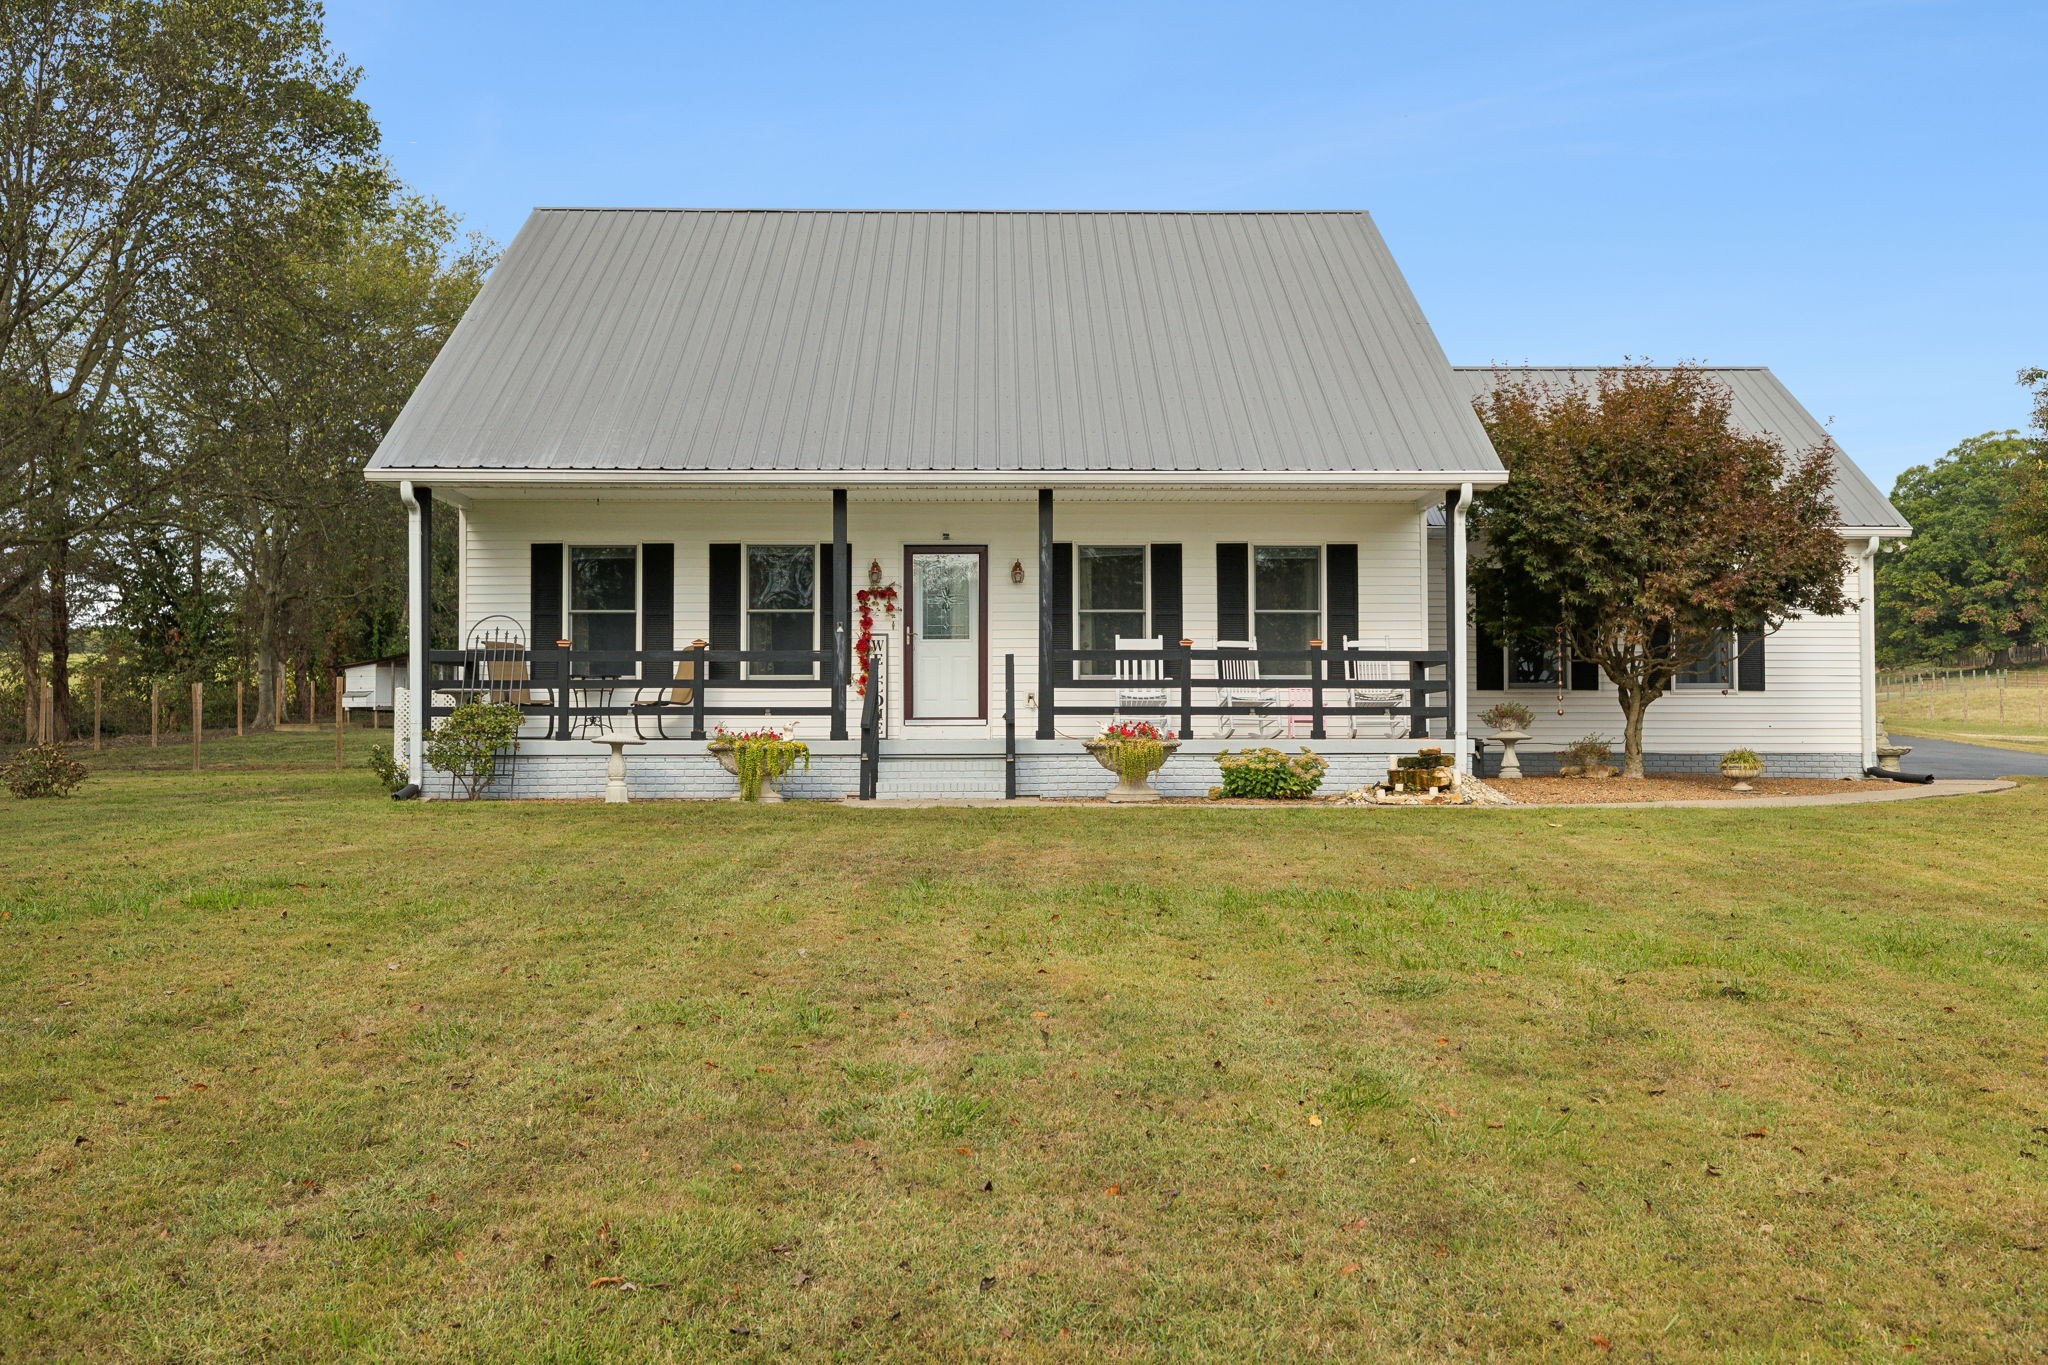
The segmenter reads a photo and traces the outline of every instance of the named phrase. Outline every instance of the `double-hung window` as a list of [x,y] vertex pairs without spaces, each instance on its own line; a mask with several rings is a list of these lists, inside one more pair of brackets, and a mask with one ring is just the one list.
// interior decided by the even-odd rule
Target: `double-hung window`
[[1518,641],[1504,647],[1506,659],[1506,684],[1509,689],[1548,690],[1558,686],[1560,662],[1555,644],[1545,641]]
[[[570,546],[567,559],[570,638],[576,651],[632,651],[637,648],[638,547],[632,545]],[[594,662],[588,670],[595,676],[627,676],[636,670],[631,660]]]
[[[806,651],[816,648],[816,546],[806,545],[748,545],[746,555],[747,648],[751,650]],[[747,671],[753,677],[814,677],[817,668],[810,661],[753,661]]]
[[[1252,553],[1252,597],[1254,638],[1260,651],[1307,651],[1311,640],[1322,637],[1321,618],[1322,597],[1321,548],[1317,546],[1256,546]],[[1310,673],[1307,659],[1262,665],[1262,674],[1273,677],[1306,677]]]
[[[1147,551],[1145,546],[1081,546],[1076,549],[1075,594],[1076,647],[1084,650],[1115,649],[1117,637],[1145,638],[1147,633],[1146,591]],[[1078,671],[1084,676],[1113,676],[1116,665],[1105,660],[1082,661]]]
[[1732,688],[1735,682],[1734,667],[1735,660],[1732,633],[1725,631],[1716,631],[1704,655],[1678,672],[1675,682],[1677,687],[1690,689],[1721,690]]

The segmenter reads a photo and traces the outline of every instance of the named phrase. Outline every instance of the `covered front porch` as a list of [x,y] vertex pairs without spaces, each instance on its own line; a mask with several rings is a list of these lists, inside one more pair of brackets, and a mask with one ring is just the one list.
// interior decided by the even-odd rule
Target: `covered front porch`
[[[424,732],[463,701],[482,698],[519,704],[527,719],[499,795],[580,797],[602,791],[605,734],[635,737],[628,782],[634,797],[729,796],[733,786],[703,747],[719,731],[773,726],[811,745],[813,766],[787,783],[795,797],[1098,795],[1101,773],[1078,745],[1111,717],[1147,718],[1187,738],[1159,782],[1168,794],[1202,795],[1218,780],[1213,755],[1224,747],[1310,745],[1332,762],[1329,790],[1373,779],[1389,756],[1436,744],[1464,759],[1464,513],[1471,490],[1405,483],[1298,485],[916,483],[901,481],[825,488],[781,483],[406,486],[412,533],[413,660],[400,731],[412,773],[424,772]],[[454,517],[458,582],[456,620],[427,621],[433,526]],[[1432,511],[1454,532],[1430,536]]]

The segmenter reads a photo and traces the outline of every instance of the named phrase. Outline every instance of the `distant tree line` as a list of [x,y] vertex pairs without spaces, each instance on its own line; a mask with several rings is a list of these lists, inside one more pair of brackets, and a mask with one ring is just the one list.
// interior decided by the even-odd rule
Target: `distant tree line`
[[80,731],[81,662],[133,706],[143,679],[246,681],[256,727],[278,721],[277,673],[316,677],[344,658],[403,649],[403,524],[394,498],[359,479],[364,463],[480,285],[493,253],[445,208],[404,188],[378,156],[378,130],[357,91],[360,73],[329,47],[314,0],[154,0],[119,3],[25,0],[0,6],[0,647],[0,689],[18,694],[0,729],[34,734],[47,715],[59,737]]
[[1964,440],[1936,461],[1906,470],[1893,486],[1892,501],[1914,526],[1912,538],[1887,544],[1877,561],[1879,663],[1887,668],[1977,660],[2005,664],[2015,647],[2048,646],[2048,371],[2029,369],[2019,375],[2036,397],[2032,430],[1990,432]]

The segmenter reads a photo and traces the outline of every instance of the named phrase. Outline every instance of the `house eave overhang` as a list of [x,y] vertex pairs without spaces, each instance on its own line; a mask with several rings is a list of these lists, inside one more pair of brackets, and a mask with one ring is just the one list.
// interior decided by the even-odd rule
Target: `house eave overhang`
[[393,484],[405,481],[436,488],[462,485],[673,488],[759,485],[870,488],[969,486],[1027,488],[1060,487],[1366,488],[1447,489],[1469,484],[1477,490],[1506,484],[1506,470],[1318,471],[950,470],[690,470],[547,470],[473,467],[440,469],[383,467],[366,470],[368,481]]

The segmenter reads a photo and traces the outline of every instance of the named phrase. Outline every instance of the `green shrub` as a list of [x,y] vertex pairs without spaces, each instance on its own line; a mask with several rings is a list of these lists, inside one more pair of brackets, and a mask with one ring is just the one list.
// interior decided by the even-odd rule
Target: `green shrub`
[[4,778],[7,789],[16,797],[24,799],[66,796],[87,776],[85,766],[71,758],[62,744],[39,744],[23,747],[4,768]]
[[398,761],[391,747],[379,744],[372,747],[368,759],[368,765],[387,793],[395,793],[409,782],[406,766]]
[[1585,736],[1562,748],[1558,753],[1561,764],[1583,767],[1600,767],[1609,766],[1612,755],[1611,741],[1604,735],[1593,733]]
[[1327,769],[1327,762],[1307,749],[1293,758],[1273,748],[1248,749],[1236,754],[1226,750],[1218,754],[1216,760],[1223,771],[1223,780],[1218,792],[1224,798],[1297,800],[1307,798],[1320,787]]
[[427,736],[424,759],[429,767],[445,770],[462,783],[468,799],[476,799],[495,776],[499,751],[514,748],[523,716],[516,705],[477,701],[459,706]]

